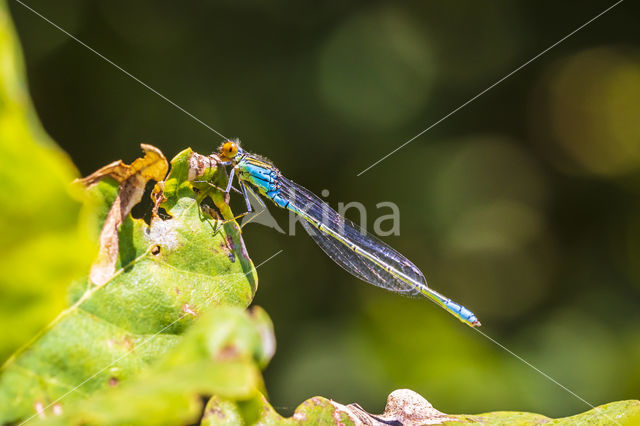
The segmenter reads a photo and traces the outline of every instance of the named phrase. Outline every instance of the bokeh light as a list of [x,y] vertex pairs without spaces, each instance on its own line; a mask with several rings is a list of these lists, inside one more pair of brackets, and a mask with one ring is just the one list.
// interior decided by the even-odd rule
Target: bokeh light
[[428,98],[432,77],[437,67],[427,39],[419,30],[418,24],[410,15],[398,8],[380,7],[370,10],[365,10],[342,23],[329,38],[321,54],[319,70],[319,85],[328,107],[343,114],[345,119],[361,125],[377,127],[392,126],[412,118]]
[[569,162],[559,163],[565,170],[580,173],[617,176],[637,170],[640,165],[640,75],[640,52],[632,48],[609,46],[585,50],[563,60],[550,70],[547,83],[550,132]]

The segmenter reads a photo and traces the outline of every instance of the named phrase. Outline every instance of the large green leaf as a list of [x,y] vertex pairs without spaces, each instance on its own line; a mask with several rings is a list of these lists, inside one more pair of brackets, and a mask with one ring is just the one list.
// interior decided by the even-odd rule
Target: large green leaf
[[48,424],[74,425],[99,424],[129,424],[170,425],[194,423],[199,420],[203,407],[202,395],[216,394],[221,398],[233,400],[247,400],[257,395],[262,386],[258,365],[264,365],[273,354],[273,333],[271,321],[259,307],[247,312],[240,308],[228,307],[217,307],[208,312],[185,336],[181,343],[151,368],[129,383],[114,382],[110,388],[74,406],[61,411],[62,416],[47,416]]
[[25,81],[21,53],[4,0],[0,2],[0,207],[0,319],[1,326],[0,351],[0,362],[4,361],[15,349],[54,318],[66,305],[65,290],[70,281],[85,274],[95,254],[94,247],[81,212],[80,194],[72,192],[69,184],[78,174],[68,158],[43,131],[30,102]]
[[[146,147],[147,155],[128,166],[116,161],[86,180],[97,215],[97,223],[102,231],[100,253],[90,276],[75,283],[71,295],[73,304],[59,315],[40,335],[14,355],[3,367],[0,379],[0,422],[21,419],[31,415],[37,410],[58,410],[112,383],[125,381],[139,373],[160,356],[177,344],[183,332],[193,320],[212,305],[249,306],[256,289],[257,279],[253,265],[246,252],[237,224],[233,221],[227,223],[214,233],[212,221],[202,211],[200,203],[205,196],[211,195],[221,214],[227,217],[231,214],[220,195],[205,184],[203,189],[194,191],[191,181],[197,177],[215,181],[221,178],[213,160],[198,155],[187,149],[174,158],[169,176],[155,187],[154,195],[158,207],[165,210],[165,218],[154,215],[149,226],[141,219],[133,219],[128,211],[136,201],[130,195],[144,189],[148,170],[155,168],[157,173],[163,170],[157,163],[167,160],[151,147]],[[107,230],[113,225],[119,230],[111,236]],[[93,273],[97,264],[101,267],[96,279]],[[63,401],[52,404],[65,394]],[[113,262],[103,260],[112,257]]]

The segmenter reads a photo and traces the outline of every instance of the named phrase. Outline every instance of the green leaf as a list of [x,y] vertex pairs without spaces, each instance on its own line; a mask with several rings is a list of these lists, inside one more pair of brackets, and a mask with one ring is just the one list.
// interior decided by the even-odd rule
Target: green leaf
[[[129,166],[117,161],[86,178],[101,230],[100,240],[102,244],[97,262],[101,270],[99,281],[89,277],[75,283],[71,291],[72,305],[58,316],[43,332],[11,358],[3,367],[0,379],[0,423],[28,417],[41,408],[57,409],[52,402],[71,391],[60,403],[64,407],[113,383],[125,381],[138,374],[179,342],[180,336],[195,318],[212,306],[226,305],[247,307],[255,294],[257,279],[253,265],[246,252],[237,224],[233,221],[227,223],[214,234],[212,221],[203,214],[199,202],[210,195],[220,204],[223,215],[231,214],[219,195],[206,184],[203,190],[195,191],[189,179],[201,178],[215,181],[222,178],[214,163],[188,149],[174,157],[170,175],[157,185],[154,194],[157,209],[164,209],[169,217],[164,220],[154,215],[149,226],[141,219],[133,219],[128,211],[148,179],[162,174],[162,167],[156,167],[160,153],[152,147],[145,146],[146,156]],[[105,232],[110,226],[119,229],[114,235]],[[156,173],[147,174],[155,166]],[[105,263],[103,257],[114,259]]]
[[631,426],[640,424],[640,401],[636,400],[628,400],[609,403],[594,408],[583,413],[568,417],[553,419],[538,414],[523,412],[494,412],[476,415],[454,415],[457,421],[445,423],[448,424],[469,424],[467,423],[494,425],[531,425],[536,424],[569,425],[580,425],[601,426],[616,424],[620,426]]
[[212,397],[208,402],[205,408],[201,425],[206,426],[230,426],[259,424],[264,425],[327,425],[333,424],[347,426],[358,424],[356,419],[351,418],[348,412],[340,409],[341,405],[321,397],[314,397],[309,399],[296,408],[293,416],[286,418],[277,413],[261,393],[249,400],[239,401],[232,401],[216,396]]
[[203,409],[202,395],[215,394],[224,399],[246,399],[254,397],[262,387],[262,382],[257,364],[264,363],[271,355],[273,332],[271,321],[259,307],[248,312],[236,307],[216,307],[206,314],[187,332],[179,346],[172,350],[151,368],[129,383],[114,382],[110,388],[74,406],[65,406],[63,401],[57,410],[63,416],[47,416],[48,424],[75,425],[104,424],[186,424],[198,421]]
[[229,425],[248,425],[252,424],[269,425],[339,425],[372,425],[395,424],[412,425],[437,424],[528,425],[544,424],[565,425],[603,425],[617,424],[623,426],[640,424],[640,401],[622,401],[606,404],[580,414],[566,418],[552,419],[539,414],[523,412],[494,412],[476,415],[452,415],[441,413],[419,395],[409,390],[398,390],[390,393],[384,413],[376,415],[369,414],[357,404],[344,405],[322,397],[313,397],[298,406],[292,416],[287,418],[280,416],[267,401],[265,397],[259,394],[248,400],[235,401],[216,396],[212,397],[207,404],[203,414],[202,425],[208,426]]
[[69,159],[44,132],[34,112],[27,91],[20,48],[12,26],[5,2],[0,1],[0,207],[0,316],[2,335],[0,342],[0,362],[5,360],[13,351],[53,319],[66,305],[66,288],[71,281],[85,274],[95,254],[94,242],[90,237],[85,216],[82,211],[81,195],[70,188],[70,182],[77,177],[77,171]]

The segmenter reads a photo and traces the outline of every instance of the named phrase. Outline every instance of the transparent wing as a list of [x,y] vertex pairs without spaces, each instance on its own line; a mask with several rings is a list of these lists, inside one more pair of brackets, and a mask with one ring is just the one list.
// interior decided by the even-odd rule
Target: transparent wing
[[[280,186],[280,195],[289,202],[288,208],[306,220],[302,222],[306,231],[331,259],[351,274],[364,281],[383,288],[406,295],[415,295],[420,293],[420,288],[427,288],[426,279],[420,270],[405,257],[386,244],[343,217],[310,191],[281,176],[278,182]],[[399,271],[411,280],[411,284],[400,278],[394,271]]]

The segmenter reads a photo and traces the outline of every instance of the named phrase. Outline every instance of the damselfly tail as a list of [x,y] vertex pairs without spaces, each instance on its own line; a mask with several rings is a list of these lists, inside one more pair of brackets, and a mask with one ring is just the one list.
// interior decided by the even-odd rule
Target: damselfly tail
[[461,321],[473,327],[479,327],[481,324],[476,317],[470,310],[428,287],[424,286],[417,287],[420,292],[455,316]]

